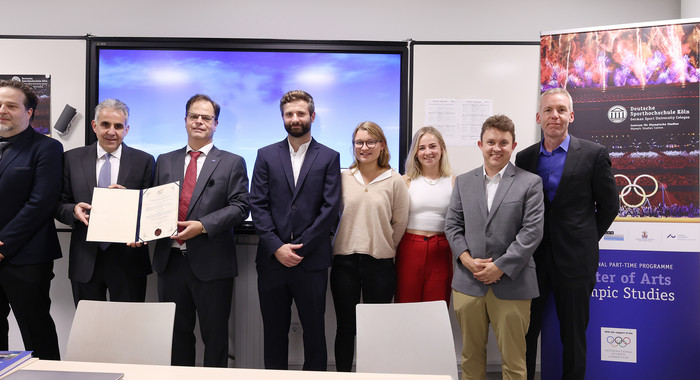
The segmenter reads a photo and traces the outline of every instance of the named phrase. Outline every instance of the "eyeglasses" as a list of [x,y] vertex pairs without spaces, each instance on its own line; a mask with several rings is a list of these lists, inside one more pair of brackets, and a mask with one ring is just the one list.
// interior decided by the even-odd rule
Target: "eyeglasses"
[[215,118],[214,116],[192,113],[187,113],[186,117],[189,121],[194,122],[196,121],[201,117],[204,123],[209,123],[216,119]]
[[378,142],[381,142],[381,140],[368,140],[366,141],[358,140],[353,141],[355,148],[360,149],[365,145],[366,145],[368,149],[372,149],[376,146]]

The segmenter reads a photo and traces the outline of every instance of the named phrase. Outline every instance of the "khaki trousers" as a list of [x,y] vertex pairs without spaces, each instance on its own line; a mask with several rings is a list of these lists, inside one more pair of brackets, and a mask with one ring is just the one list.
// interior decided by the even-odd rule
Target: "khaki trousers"
[[527,332],[530,320],[530,308],[531,300],[503,300],[496,297],[490,287],[486,295],[482,297],[475,297],[453,290],[453,299],[456,315],[461,328],[463,344],[462,357],[462,380],[484,380],[486,375],[487,344],[489,327],[489,322],[494,331],[503,362],[502,373],[504,380],[525,380],[527,376],[526,363],[526,349],[525,336]]

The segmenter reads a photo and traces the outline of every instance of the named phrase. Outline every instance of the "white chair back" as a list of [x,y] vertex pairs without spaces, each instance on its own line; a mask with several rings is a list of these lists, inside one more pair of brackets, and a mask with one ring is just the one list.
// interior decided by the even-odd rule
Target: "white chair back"
[[175,309],[175,302],[154,303],[108,302],[82,300],[78,305],[68,340],[65,360],[114,363],[145,364],[170,365]]
[[444,301],[386,304],[358,304],[356,309],[357,321],[357,357],[356,366],[357,372],[372,373],[419,374],[450,375],[454,380],[458,380],[457,359],[447,305]]

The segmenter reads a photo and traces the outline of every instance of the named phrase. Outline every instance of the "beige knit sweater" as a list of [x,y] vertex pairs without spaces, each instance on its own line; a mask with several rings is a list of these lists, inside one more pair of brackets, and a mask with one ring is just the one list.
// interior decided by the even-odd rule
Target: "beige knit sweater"
[[396,249],[405,231],[408,222],[409,200],[408,189],[404,181],[399,174],[392,170],[387,178],[374,181],[368,185],[359,182],[350,170],[344,170],[341,175],[342,181],[342,197],[343,201],[342,214],[334,242],[333,251],[334,255],[346,255],[355,253],[368,254],[376,258],[394,258]]

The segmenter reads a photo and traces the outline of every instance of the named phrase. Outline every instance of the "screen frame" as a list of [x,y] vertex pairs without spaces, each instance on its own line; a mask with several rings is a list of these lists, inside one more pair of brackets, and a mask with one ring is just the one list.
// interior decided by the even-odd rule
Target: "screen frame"
[[[239,51],[266,52],[310,52],[388,54],[400,54],[400,84],[398,166],[399,173],[405,173],[405,162],[411,141],[410,102],[409,42],[357,41],[322,41],[300,40],[264,39],[186,38],[122,37],[103,37],[87,36],[87,82],[85,132],[85,146],[94,143],[97,139],[91,127],[95,108],[98,103],[99,54],[102,49],[148,50]],[[245,221],[236,228],[236,232],[247,234],[255,234],[255,229],[250,221]]]
[[401,62],[399,133],[398,171],[405,173],[405,161],[411,142],[409,97],[409,48],[407,42],[355,41],[321,41],[299,40],[259,39],[188,38],[116,37],[98,37],[88,36],[86,113],[85,124],[85,146],[97,141],[91,126],[95,108],[98,103],[99,53],[103,49],[146,50],[252,51],[257,52],[320,52],[337,53],[400,54]]

